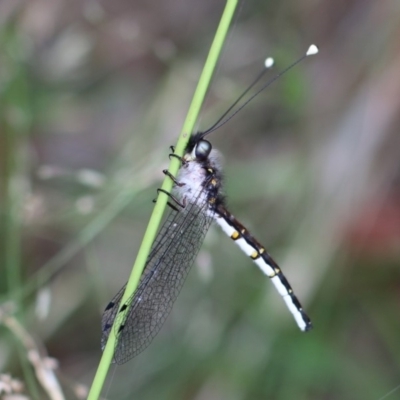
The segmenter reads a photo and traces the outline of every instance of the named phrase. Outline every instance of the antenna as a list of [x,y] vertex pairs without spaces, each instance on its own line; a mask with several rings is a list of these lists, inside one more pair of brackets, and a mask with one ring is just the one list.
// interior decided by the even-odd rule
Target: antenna
[[224,125],[246,106],[250,102],[275,81],[294,67],[308,57],[317,54],[319,50],[316,45],[312,44],[304,55],[284,69],[284,70],[277,74],[269,80],[247,100],[240,107],[224,120],[223,120],[229,113],[243,98],[260,80],[264,76],[265,72],[273,66],[274,62],[273,58],[269,57],[265,60],[264,64],[264,68],[254,81],[251,84],[238,98],[222,115],[212,126],[205,131],[201,133],[200,138],[204,138],[205,136],[218,129]]
[[[218,125],[226,116],[240,101],[261,79],[264,75],[268,69],[272,68],[274,64],[274,59],[270,57],[269,57],[265,60],[264,64],[264,68],[261,72],[256,78],[249,86],[234,102],[222,115],[213,125],[204,132],[203,133],[203,137],[207,134],[218,128],[217,127]],[[220,126],[224,125],[222,123]],[[240,110],[242,107],[238,109]],[[229,120],[230,118],[226,119]]]

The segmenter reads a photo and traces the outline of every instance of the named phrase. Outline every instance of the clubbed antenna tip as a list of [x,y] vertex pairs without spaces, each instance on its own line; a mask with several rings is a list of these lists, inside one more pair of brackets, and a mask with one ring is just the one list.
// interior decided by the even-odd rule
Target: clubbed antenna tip
[[309,56],[317,54],[319,51],[318,47],[316,45],[312,44],[308,49],[306,53],[306,56]]
[[274,64],[274,59],[271,57],[267,57],[264,63],[264,64],[266,68],[271,68]]

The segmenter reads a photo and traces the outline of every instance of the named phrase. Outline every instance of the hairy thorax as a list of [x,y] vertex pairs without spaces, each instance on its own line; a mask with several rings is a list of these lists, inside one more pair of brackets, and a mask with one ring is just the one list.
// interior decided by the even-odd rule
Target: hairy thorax
[[214,172],[209,171],[215,171],[220,169],[220,153],[216,150],[213,149],[210,154],[207,160],[201,162],[190,157],[190,153],[184,156],[185,161],[177,174],[176,180],[183,186],[174,185],[173,192],[177,199],[183,202],[186,201],[204,201],[207,197],[207,193],[203,189]]

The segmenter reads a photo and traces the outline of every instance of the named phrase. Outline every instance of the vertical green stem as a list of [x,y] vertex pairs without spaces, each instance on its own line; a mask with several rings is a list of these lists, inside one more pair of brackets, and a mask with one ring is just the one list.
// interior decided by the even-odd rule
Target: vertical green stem
[[[228,0],[222,16],[196,89],[185,121],[175,149],[176,154],[182,155],[188,141],[192,132],[203,102],[219,57],[231,22],[237,5],[237,0]],[[124,304],[127,300],[135,291],[142,273],[149,253],[154,240],[166,206],[167,198],[166,194],[160,193],[156,204],[152,214],[140,248],[123,296],[120,304]],[[101,359],[88,396],[88,400],[98,400],[110,365],[112,361],[116,342],[114,325],[110,331],[109,337]],[[178,172],[179,166],[179,161],[172,156],[169,168],[169,172],[174,176]],[[173,182],[167,176],[162,185],[162,189],[168,192],[172,189]]]
[[[24,37],[19,32],[15,24],[11,23],[3,25],[0,34],[0,46],[2,57],[2,66],[11,73],[6,83],[2,88],[0,99],[0,129],[3,134],[0,140],[0,162],[3,164],[0,169],[5,174],[1,176],[0,193],[4,192],[4,200],[1,206],[1,222],[0,235],[3,239],[3,247],[0,251],[3,257],[1,263],[5,271],[4,277],[7,287],[7,299],[13,301],[20,321],[24,319],[24,310],[21,293],[23,271],[21,257],[23,217],[24,205],[27,198],[27,191],[29,180],[29,175],[27,171],[28,153],[28,140],[31,129],[32,119],[31,93],[27,76],[26,67],[22,56],[25,46]],[[25,379],[33,399],[39,399],[40,395],[37,386],[37,382],[24,352],[19,348],[20,359]]]

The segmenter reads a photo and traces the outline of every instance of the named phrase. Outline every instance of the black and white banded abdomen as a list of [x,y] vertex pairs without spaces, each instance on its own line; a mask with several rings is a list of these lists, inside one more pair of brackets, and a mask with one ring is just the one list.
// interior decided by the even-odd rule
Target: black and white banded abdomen
[[256,239],[252,237],[246,228],[238,221],[223,207],[219,207],[216,211],[215,220],[222,229],[242,250],[242,251],[254,261],[264,274],[268,276],[285,302],[289,310],[292,314],[297,324],[302,331],[309,331],[312,327],[311,320],[304,311],[299,301],[295,295],[289,283],[279,267],[273,259],[259,243]]

